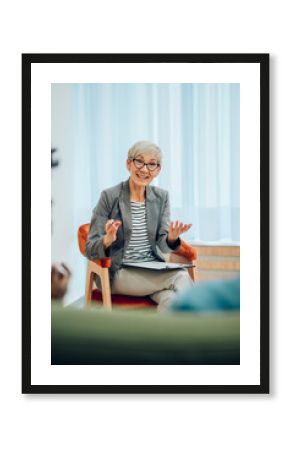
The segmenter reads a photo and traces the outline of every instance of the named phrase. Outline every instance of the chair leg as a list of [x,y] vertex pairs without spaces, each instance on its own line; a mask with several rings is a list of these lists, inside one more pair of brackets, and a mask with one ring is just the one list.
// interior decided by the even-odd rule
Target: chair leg
[[85,305],[88,306],[91,302],[92,295],[93,277],[93,272],[91,271],[90,264],[88,264],[87,275],[86,280],[85,299]]
[[194,267],[188,268],[188,271],[191,278],[194,282],[196,282],[198,278],[197,272],[197,268],[196,266]]
[[85,296],[85,305],[89,305],[91,303],[93,284],[93,275],[95,274],[99,276],[101,284],[102,295],[103,305],[105,309],[110,310],[112,309],[111,295],[111,291],[109,277],[109,273],[108,268],[104,268],[98,265],[93,261],[89,261],[88,263],[86,283]]
[[192,267],[193,274],[193,278],[194,282],[197,282],[198,280],[198,270],[196,266],[193,268]]
[[107,269],[105,272],[104,270],[101,279],[102,293],[103,305],[106,309],[110,310],[112,309],[111,292],[109,278],[109,274]]

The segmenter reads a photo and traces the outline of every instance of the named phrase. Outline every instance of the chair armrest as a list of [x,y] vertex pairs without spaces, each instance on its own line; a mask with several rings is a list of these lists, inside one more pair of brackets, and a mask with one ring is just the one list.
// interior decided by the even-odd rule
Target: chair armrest
[[178,250],[170,253],[169,252],[168,257],[166,254],[166,259],[168,262],[181,263],[191,263],[195,266],[194,267],[188,268],[188,272],[192,280],[196,282],[198,278],[197,267],[197,257],[198,259],[197,249],[194,247],[185,242],[186,241],[181,240],[181,244]]
[[182,240],[181,239],[181,244],[178,250],[173,252],[173,254],[183,257],[190,261],[194,261],[198,259],[197,249],[186,242]]
[[94,263],[103,268],[107,268],[111,267],[112,261],[110,257],[105,257],[107,258],[97,259],[92,260]]
[[86,257],[85,248],[88,236],[90,225],[91,224],[84,224],[80,226],[78,230],[78,241],[79,249],[82,254],[82,255]]

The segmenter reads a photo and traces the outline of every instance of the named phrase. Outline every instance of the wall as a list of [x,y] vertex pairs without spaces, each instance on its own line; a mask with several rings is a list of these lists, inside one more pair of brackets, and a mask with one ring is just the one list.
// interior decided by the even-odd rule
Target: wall
[[53,201],[52,210],[52,240],[51,257],[53,263],[65,262],[71,270],[73,275],[70,281],[68,291],[64,299],[65,305],[81,297],[84,293],[86,262],[79,252],[77,244],[77,229],[80,224],[76,223],[75,218],[75,195],[73,178],[75,162],[72,157],[72,150],[74,143],[70,130],[72,130],[74,125],[73,106],[73,92],[71,84],[52,84],[51,95],[51,146],[57,148],[55,159],[59,159],[59,166],[52,170],[52,197]]
[[240,246],[211,246],[195,245],[198,255],[197,267],[198,271],[198,281],[206,281],[220,279],[231,279],[240,276]]
[[54,158],[59,161],[59,166],[52,169],[52,197],[53,201],[52,210],[52,261],[67,260],[70,250],[72,235],[73,213],[73,205],[74,195],[72,185],[66,181],[70,179],[70,174],[72,173],[73,163],[70,153],[73,143],[72,136],[66,130],[71,130],[73,121],[72,110],[73,112],[71,88],[69,84],[53,84],[51,91],[51,128],[52,132],[51,141],[51,146],[57,148]]

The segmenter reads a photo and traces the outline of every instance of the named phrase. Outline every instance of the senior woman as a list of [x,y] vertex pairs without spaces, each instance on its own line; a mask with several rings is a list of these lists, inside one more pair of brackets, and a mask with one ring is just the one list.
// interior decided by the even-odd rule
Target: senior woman
[[165,309],[168,302],[175,297],[176,293],[192,285],[192,280],[184,268],[166,271],[157,271],[123,266],[126,263],[152,261],[164,261],[163,254],[178,250],[180,243],[179,236],[190,229],[191,224],[184,224],[178,221],[170,223],[170,212],[168,192],[158,187],[149,185],[161,172],[162,154],[158,146],[148,141],[141,141],[136,143],[129,149],[126,165],[131,177],[128,180],[103,191],[97,205],[94,209],[86,248],[86,254],[89,259],[111,257],[110,280],[112,293],[136,296],[150,296],[158,305],[159,310]]

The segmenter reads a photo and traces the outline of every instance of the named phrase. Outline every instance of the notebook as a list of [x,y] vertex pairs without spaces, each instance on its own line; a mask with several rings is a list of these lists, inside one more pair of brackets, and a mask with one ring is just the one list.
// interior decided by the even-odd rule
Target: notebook
[[121,266],[125,267],[140,268],[149,270],[162,271],[166,271],[179,269],[186,268],[194,267],[194,265],[192,264],[172,263],[168,262],[154,261],[150,261],[146,262],[126,262]]

